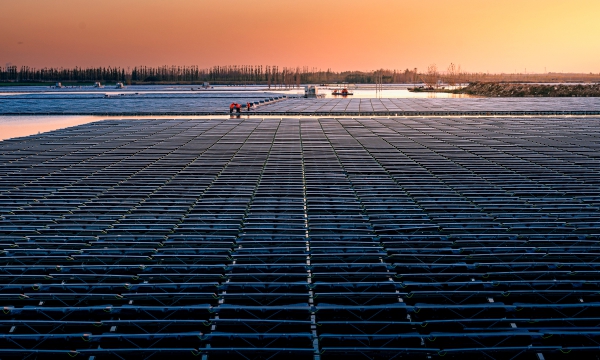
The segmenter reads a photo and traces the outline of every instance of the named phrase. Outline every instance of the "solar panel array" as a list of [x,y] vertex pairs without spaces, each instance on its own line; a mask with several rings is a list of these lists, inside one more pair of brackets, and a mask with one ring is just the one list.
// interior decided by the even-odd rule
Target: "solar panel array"
[[557,113],[563,115],[600,115],[600,97],[570,97],[550,98],[539,97],[517,98],[503,97],[491,98],[486,98],[318,98],[314,99],[292,98],[287,101],[274,103],[261,107],[257,111],[264,114],[301,115],[344,115],[348,116],[369,114],[382,115],[430,115],[505,115],[553,115]]
[[308,359],[367,358],[536,358],[595,357],[600,348],[599,254],[600,226],[600,118],[336,118],[317,118],[178,120],[108,120],[0,142],[0,307],[0,358],[161,358],[173,354],[185,358],[304,358]]
[[251,114],[262,116],[276,115],[293,116],[313,115],[322,116],[340,115],[347,116],[373,116],[377,115],[410,116],[521,115],[600,115],[600,97],[570,97],[548,98],[541,97],[519,98],[303,98],[299,95],[257,91],[221,92],[146,92],[135,93],[130,90],[118,93],[107,93],[108,97],[104,97],[103,93],[82,93],[58,92],[0,95],[0,115],[111,115],[115,116],[200,115],[228,114],[230,102],[238,102],[244,105],[249,101],[257,106],[251,110]]
[[132,91],[115,92],[111,90],[105,94],[101,92],[91,93],[53,92],[31,93],[4,95],[0,94],[0,115],[32,115],[36,114],[49,115],[74,115],[78,114],[93,115],[131,115],[150,114],[154,116],[164,114],[225,114],[229,112],[229,107],[232,102],[240,103],[245,107],[247,102],[254,103],[259,109],[262,105],[276,103],[287,99],[287,95],[270,92],[255,91],[209,92],[144,92],[136,93]]

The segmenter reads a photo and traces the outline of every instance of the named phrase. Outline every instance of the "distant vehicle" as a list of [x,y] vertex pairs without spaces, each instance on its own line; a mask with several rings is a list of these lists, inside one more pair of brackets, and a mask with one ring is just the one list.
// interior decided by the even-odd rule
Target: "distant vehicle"
[[96,88],[104,88],[104,86],[100,84],[102,83],[98,82],[95,82],[93,87]]
[[61,83],[62,82],[56,82],[55,84],[55,88],[61,88],[63,87]]
[[353,93],[351,93],[346,89],[348,88],[344,88],[340,91],[338,90],[334,90],[332,93],[332,95],[346,96],[353,95]]
[[122,82],[118,82],[116,85],[117,90],[118,89],[122,89],[125,88],[124,84]]

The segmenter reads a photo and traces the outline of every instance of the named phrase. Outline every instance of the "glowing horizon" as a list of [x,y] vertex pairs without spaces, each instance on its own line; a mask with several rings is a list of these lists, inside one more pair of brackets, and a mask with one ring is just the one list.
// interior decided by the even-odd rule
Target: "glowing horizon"
[[111,0],[82,2],[75,0],[46,1],[26,0],[3,0],[4,19],[0,24],[0,64],[25,65],[35,67],[58,67],[194,65],[205,68],[215,65],[272,65],[293,67],[300,66],[334,71],[417,68],[421,71],[434,62],[442,72],[451,62],[470,72],[514,73],[575,72],[579,73],[600,72],[600,42],[596,38],[600,31],[600,23],[595,18],[600,11],[600,3],[596,0],[577,0],[569,2],[550,0],[484,2],[480,0],[430,1],[403,0],[374,0],[369,2],[350,0],[339,3],[308,0],[298,3],[269,0],[232,0],[210,1],[184,0]]

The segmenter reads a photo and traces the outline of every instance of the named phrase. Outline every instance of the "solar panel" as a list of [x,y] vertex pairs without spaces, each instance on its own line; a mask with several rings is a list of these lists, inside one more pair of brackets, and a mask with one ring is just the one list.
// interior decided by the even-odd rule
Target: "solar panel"
[[0,142],[0,306],[0,356],[52,358],[59,356],[144,358],[176,353],[183,357],[222,358],[391,358],[395,357],[504,358],[540,354],[548,359],[574,353],[593,358],[598,350],[600,246],[599,118],[549,117],[508,118],[292,117],[280,118],[169,120],[108,120],[32,136]]

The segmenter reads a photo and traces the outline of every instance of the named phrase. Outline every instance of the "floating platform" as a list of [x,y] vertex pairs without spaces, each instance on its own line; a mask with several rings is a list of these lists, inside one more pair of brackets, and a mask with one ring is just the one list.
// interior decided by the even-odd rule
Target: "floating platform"
[[164,120],[108,120],[0,142],[0,307],[0,352],[3,358],[139,358],[171,356],[211,359],[259,359],[270,358],[335,359],[390,358],[395,356],[464,358],[570,357],[593,358],[598,352],[600,313],[600,117],[413,118],[343,117]]
[[347,114],[348,116],[371,115],[425,116],[500,115],[579,115],[587,114],[596,115],[600,110],[600,98],[394,98],[330,98],[326,99],[291,99],[287,101],[262,107],[259,111],[266,113],[310,114],[320,115],[333,114]]
[[101,94],[87,95],[15,95],[0,97],[0,115],[101,115],[112,116],[184,115],[215,115],[228,114],[231,101],[243,104],[249,102],[255,105],[250,114],[268,115],[363,116],[509,116],[531,115],[535,116],[552,115],[600,115],[600,98],[428,98],[303,98],[277,94],[257,97],[256,93],[222,94],[218,96],[207,94],[141,94],[134,96],[112,96],[106,99],[102,98]]

